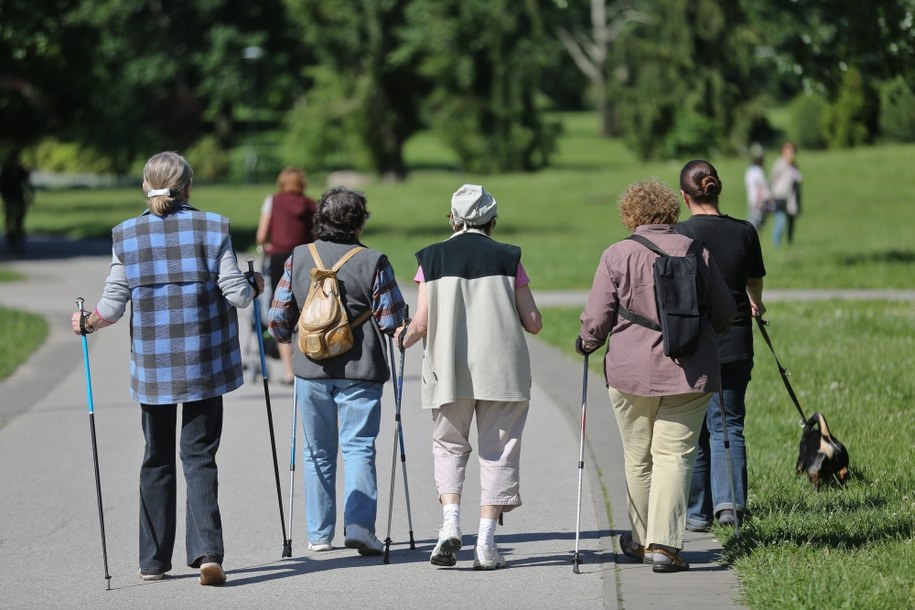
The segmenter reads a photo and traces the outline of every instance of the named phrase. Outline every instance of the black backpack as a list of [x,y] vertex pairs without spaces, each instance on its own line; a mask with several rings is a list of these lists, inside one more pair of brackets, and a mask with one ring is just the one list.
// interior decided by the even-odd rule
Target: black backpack
[[676,358],[688,356],[694,353],[701,335],[701,304],[699,299],[698,282],[699,255],[702,249],[702,244],[694,239],[684,256],[671,256],[650,240],[634,233],[628,238],[641,244],[659,255],[653,265],[653,273],[655,294],[660,324],[629,310],[619,304],[619,315],[635,323],[662,333],[664,353],[667,357]]

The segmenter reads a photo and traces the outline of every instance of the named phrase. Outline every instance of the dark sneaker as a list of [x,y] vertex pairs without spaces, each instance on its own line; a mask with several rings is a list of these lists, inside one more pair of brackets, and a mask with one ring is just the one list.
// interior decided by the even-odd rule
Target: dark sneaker
[[149,570],[146,570],[141,568],[137,570],[140,577],[143,581],[155,581],[162,580],[165,576],[165,572]]
[[734,526],[737,522],[736,512],[732,509],[724,509],[718,513],[718,520],[721,525],[729,525]]
[[627,532],[620,535],[620,546],[623,554],[630,558],[642,563],[649,564],[653,564],[653,553],[646,550],[644,546],[634,541],[631,534]]
[[460,527],[457,523],[449,523],[442,526],[439,531],[439,538],[430,558],[430,564],[448,567],[456,565],[456,554],[462,547],[462,533]]
[[689,564],[680,556],[679,551],[660,548],[653,548],[653,556],[652,571],[658,573],[664,573],[685,571],[689,569]]

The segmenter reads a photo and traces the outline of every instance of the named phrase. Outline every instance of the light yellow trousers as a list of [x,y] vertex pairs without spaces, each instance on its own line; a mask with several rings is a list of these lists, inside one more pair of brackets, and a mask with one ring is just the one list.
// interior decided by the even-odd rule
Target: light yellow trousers
[[634,540],[646,546],[654,544],[680,549],[684,535],[689,489],[699,435],[711,393],[693,393],[665,396],[643,397],[620,392],[611,387],[609,393],[623,443],[628,496],[628,511]]

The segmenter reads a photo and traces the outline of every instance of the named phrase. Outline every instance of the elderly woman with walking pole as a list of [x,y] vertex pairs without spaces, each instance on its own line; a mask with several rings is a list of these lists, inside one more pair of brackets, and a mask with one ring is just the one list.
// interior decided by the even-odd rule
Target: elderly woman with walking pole
[[220,443],[223,419],[223,394],[242,386],[243,378],[236,308],[248,306],[263,288],[263,278],[257,272],[248,278],[239,268],[229,232],[229,219],[190,206],[193,173],[189,163],[178,153],[164,151],[150,158],[143,171],[143,187],[149,210],[114,227],[112,261],[101,299],[91,311],[76,311],[70,319],[76,334],[89,334],[118,322],[131,302],[131,395],[141,406],[141,419],[146,445],[140,473],[139,576],[145,581],[160,580],[171,570],[176,530],[176,447],[177,403],[182,403],[180,449],[187,491],[186,532],[187,566],[199,569],[201,585],[222,585],[225,581],[222,525],[218,503],[216,454]]
[[495,241],[491,236],[496,224],[497,202],[482,186],[465,184],[452,195],[449,219],[453,234],[446,241],[430,245],[417,253],[419,268],[414,279],[419,285],[417,311],[404,336],[398,332],[400,346],[409,347],[424,338],[422,408],[434,409],[433,450],[435,484],[443,514],[443,523],[429,562],[438,566],[455,566],[462,543],[460,512],[465,471],[472,448],[469,439],[472,419],[476,418],[479,448],[481,494],[479,531],[475,547],[473,568],[488,571],[507,565],[495,541],[495,528],[502,514],[521,506],[519,469],[522,435],[528,412],[532,379],[529,356],[524,333],[538,334],[542,327],[542,319],[531,292],[518,247]]
[[[610,339],[604,362],[605,378],[623,445],[631,531],[620,535],[621,552],[634,560],[652,565],[654,573],[686,571],[690,564],[680,555],[686,520],[687,499],[698,438],[711,394],[721,384],[716,333],[726,329],[735,315],[735,305],[723,277],[706,249],[696,248],[691,239],[675,232],[672,226],[679,218],[679,203],[673,191],[655,178],[631,184],[619,197],[618,208],[623,225],[634,234],[608,247],[602,254],[582,316],[575,348],[583,355],[593,352]],[[659,325],[661,311],[656,300],[654,268],[660,250],[668,257],[695,257],[691,284],[698,317],[696,344],[678,353],[667,349],[668,330]]]
[[[316,242],[296,247],[286,262],[268,315],[270,332],[279,343],[289,343],[300,332],[293,350],[296,410],[301,416],[304,438],[305,476],[305,506],[310,552],[331,551],[336,530],[337,508],[336,479],[338,452],[344,457],[344,545],[364,556],[382,556],[384,547],[376,535],[377,500],[376,441],[380,426],[382,392],[390,372],[385,357],[384,335],[390,336],[404,322],[406,306],[387,257],[383,253],[363,246],[360,242],[369,213],[365,195],[340,187],[323,193],[314,220]],[[314,357],[305,354],[298,322],[311,287],[335,267],[341,298],[351,328],[352,346],[346,351]]]

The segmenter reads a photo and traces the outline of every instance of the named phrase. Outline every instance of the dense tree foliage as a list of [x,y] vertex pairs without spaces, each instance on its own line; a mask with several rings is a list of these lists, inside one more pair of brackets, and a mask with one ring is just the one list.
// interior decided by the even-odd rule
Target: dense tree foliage
[[774,137],[766,119],[772,105],[789,103],[806,140],[828,146],[853,146],[883,137],[909,138],[907,102],[915,96],[915,0],[768,0],[352,0],[264,0],[256,3],[229,0],[0,0],[0,150],[34,143],[49,136],[94,152],[118,173],[159,147],[192,150],[209,158],[213,175],[228,171],[228,149],[239,145],[239,125],[274,127],[284,115],[289,150],[273,151],[278,158],[315,167],[362,166],[396,179],[405,175],[403,144],[419,130],[430,129],[455,152],[463,168],[475,171],[533,170],[548,163],[555,135],[546,111],[595,106],[595,128],[606,134],[621,132],[642,157],[738,152],[750,142]]

